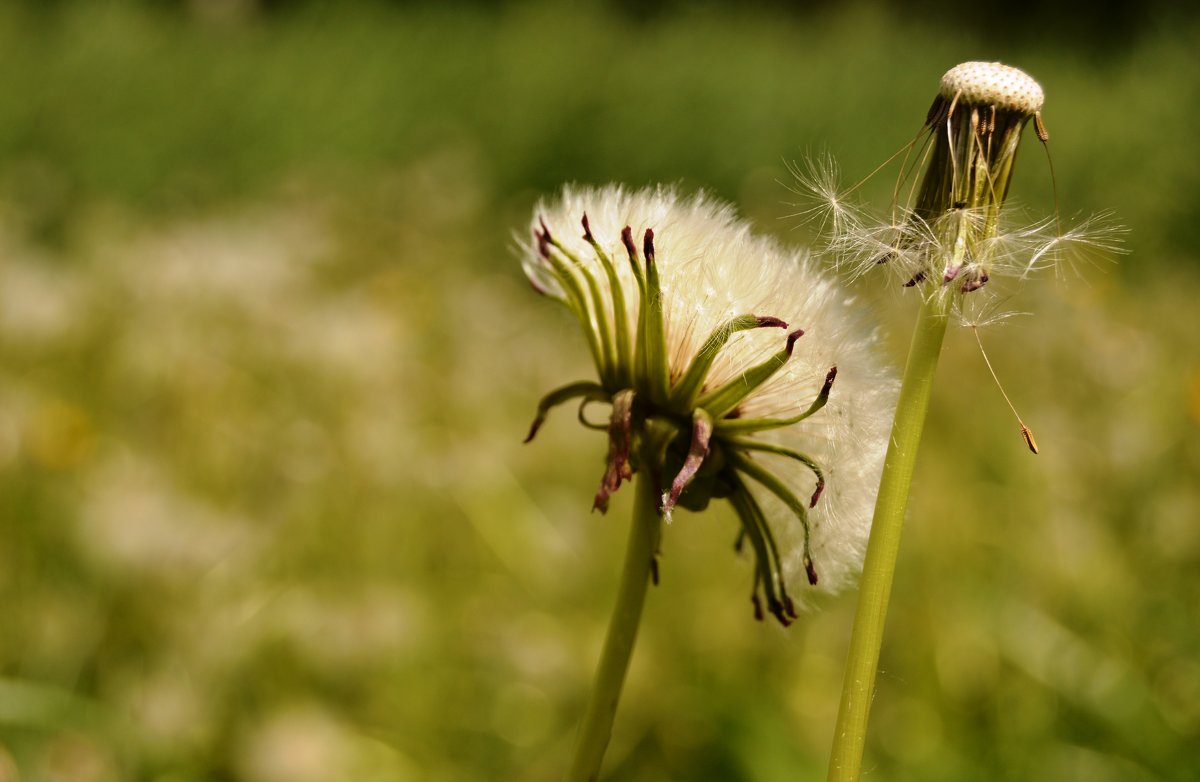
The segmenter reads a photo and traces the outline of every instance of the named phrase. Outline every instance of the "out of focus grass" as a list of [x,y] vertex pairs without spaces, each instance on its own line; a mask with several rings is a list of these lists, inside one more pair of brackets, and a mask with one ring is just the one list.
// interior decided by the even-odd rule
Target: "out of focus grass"
[[[0,102],[0,780],[553,780],[562,768],[610,604],[624,526],[624,499],[605,519],[587,514],[604,444],[563,415],[529,447],[519,443],[538,394],[586,372],[584,351],[564,315],[526,290],[508,246],[538,197],[565,181],[675,181],[713,188],[788,242],[808,238],[789,213],[784,161],[828,147],[851,175],[866,172],[916,132],[939,74],[962,58],[1002,58],[1043,80],[1059,194],[1067,217],[1111,207],[1130,229],[1129,257],[1021,291],[1005,306],[1035,314],[985,332],[994,361],[1044,450],[1030,458],[965,330],[949,342],[906,534],[869,749],[873,775],[889,779],[1193,779],[1200,732],[1200,358],[1195,310],[1200,172],[1194,150],[1200,25],[1174,17],[1104,49],[962,30],[947,16],[915,18],[871,6],[802,14],[677,9],[643,21],[601,6],[348,6],[237,14],[238,4],[62,3],[0,10],[0,64],[10,88]],[[748,564],[730,555],[733,520],[719,513],[680,517],[667,533],[663,585],[653,593],[609,759],[613,779],[819,779],[824,771],[853,604],[849,595],[785,631],[751,621]],[[860,290],[901,357],[912,304],[874,279]],[[1015,190],[1036,214],[1051,208],[1050,181],[1038,149],[1028,146]],[[889,180],[864,194],[887,197]]]

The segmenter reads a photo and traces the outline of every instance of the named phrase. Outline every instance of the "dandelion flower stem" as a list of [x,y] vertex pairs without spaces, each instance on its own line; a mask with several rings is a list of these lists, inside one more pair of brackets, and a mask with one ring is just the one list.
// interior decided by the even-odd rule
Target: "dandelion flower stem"
[[609,741],[618,703],[638,631],[639,623],[659,541],[662,518],[659,509],[660,492],[657,481],[650,470],[642,470],[636,474],[633,518],[616,603],[607,632],[589,701],[578,733],[566,782],[584,782],[598,779],[601,763]]
[[828,776],[829,782],[854,782],[860,778],[868,719],[884,631],[886,616],[908,496],[934,378],[949,315],[949,298],[933,292],[922,306],[911,344],[886,457],[865,559],[858,604],[850,645]]

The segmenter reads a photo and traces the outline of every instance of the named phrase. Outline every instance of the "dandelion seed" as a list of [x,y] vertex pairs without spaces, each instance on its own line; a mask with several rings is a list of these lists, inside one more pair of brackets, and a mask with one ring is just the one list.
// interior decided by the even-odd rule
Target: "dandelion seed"
[[[660,514],[668,520],[676,507],[702,511],[713,500],[729,500],[756,560],[751,603],[787,625],[807,596],[794,588],[797,573],[814,589],[832,592],[852,582],[862,563],[875,488],[882,463],[894,384],[875,356],[875,342],[837,285],[802,253],[786,252],[769,239],[753,235],[729,208],[704,196],[682,198],[669,188],[631,192],[609,186],[601,189],[567,189],[558,201],[538,206],[524,250],[523,266],[535,290],[564,304],[579,321],[596,367],[597,379],[566,384],[541,400],[530,438],[557,404],[607,400],[611,407],[606,464],[593,505],[602,512],[626,480],[643,470],[655,477]],[[665,448],[651,448],[651,431],[666,431]]]

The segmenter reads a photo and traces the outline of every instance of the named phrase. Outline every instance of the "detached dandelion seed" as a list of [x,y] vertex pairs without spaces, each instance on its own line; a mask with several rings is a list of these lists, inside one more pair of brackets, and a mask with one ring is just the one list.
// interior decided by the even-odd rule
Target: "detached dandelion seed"
[[592,506],[603,512],[625,481],[635,480],[635,517],[618,601],[568,779],[586,779],[597,772],[608,737],[649,577],[658,577],[657,554],[662,523],[679,507],[701,512],[714,500],[728,500],[739,519],[738,544],[748,543],[755,563],[749,592],[754,614],[789,625],[812,593],[836,591],[852,582],[860,569],[876,482],[880,472],[894,384],[875,356],[875,341],[837,284],[800,253],[785,251],[735,218],[731,209],[706,197],[682,198],[670,189],[629,191],[611,186],[603,189],[567,189],[557,202],[538,206],[521,261],[535,291],[563,303],[579,322],[596,369],[596,378],[568,383],[542,398],[527,439],[532,439],[555,407],[571,402],[610,405],[606,460]]

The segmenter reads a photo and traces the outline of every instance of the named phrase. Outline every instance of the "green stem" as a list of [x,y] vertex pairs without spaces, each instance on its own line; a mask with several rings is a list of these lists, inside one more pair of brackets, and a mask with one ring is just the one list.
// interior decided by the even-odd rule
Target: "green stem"
[[584,782],[598,779],[601,763],[609,741],[619,699],[637,634],[641,614],[661,531],[660,494],[658,483],[648,469],[642,469],[635,478],[635,502],[632,523],[615,607],[609,625],[590,698],[577,736],[571,763],[565,779],[569,782]]
[[857,611],[851,639],[828,776],[829,782],[855,782],[860,776],[869,712],[885,625],[886,615],[908,496],[936,368],[948,320],[948,298],[934,292],[922,307],[914,333],[902,383],[867,549]]

